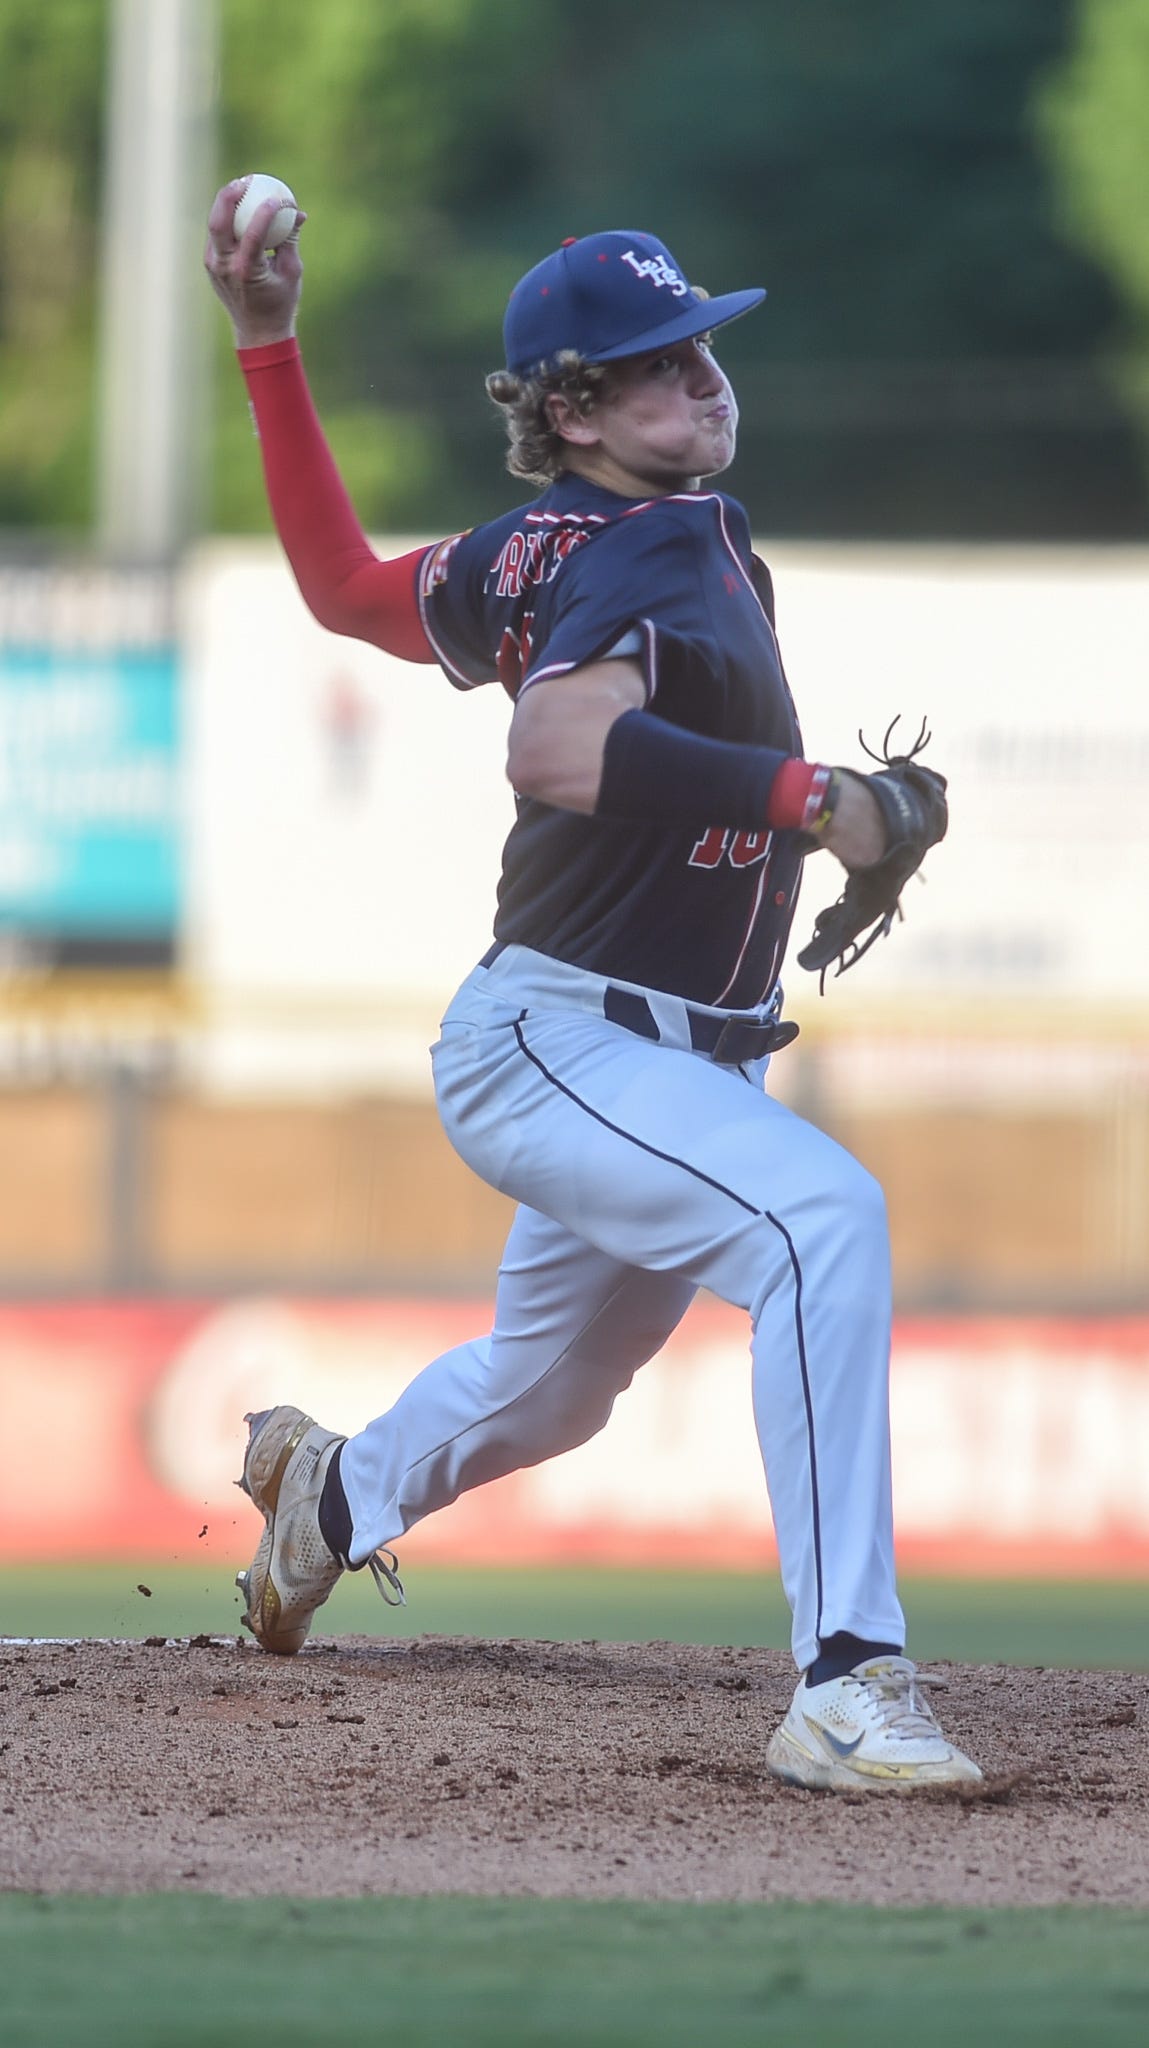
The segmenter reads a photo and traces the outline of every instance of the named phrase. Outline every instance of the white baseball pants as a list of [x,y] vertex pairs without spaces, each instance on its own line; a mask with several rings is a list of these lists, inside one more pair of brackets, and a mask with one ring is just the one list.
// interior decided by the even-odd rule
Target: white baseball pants
[[478,1175],[519,1202],[499,1274],[493,1331],[430,1362],[389,1411],[346,1442],[340,1470],[353,1522],[353,1564],[470,1488],[583,1443],[607,1423],[614,1400],[680,1321],[699,1284],[746,1310],[751,1320],[752,1396],[799,1669],[812,1663],[820,1643],[841,1630],[879,1643],[905,1640],[893,1563],[888,1404],[890,1273],[884,1198],[875,1180],[831,1139],[764,1094],[765,1061],[730,1069],[691,1049],[686,1005],[659,992],[641,991],[660,1034],[653,1041],[603,1017],[606,980],[514,945],[470,975],[448,1009],[432,1056],[438,1105],[447,1136]]

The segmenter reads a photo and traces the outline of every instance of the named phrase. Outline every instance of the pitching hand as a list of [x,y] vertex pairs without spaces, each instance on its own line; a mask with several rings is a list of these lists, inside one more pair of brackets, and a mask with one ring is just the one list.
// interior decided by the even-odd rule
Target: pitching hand
[[273,198],[257,210],[242,237],[236,241],[233,213],[245,187],[243,178],[231,181],[218,192],[210,210],[204,260],[210,283],[231,317],[237,347],[260,346],[292,337],[295,330],[295,316],[301,294],[303,268],[296,237],[307,215],[298,213],[295,232],[271,252],[264,247],[265,233],[278,208]]
[[863,868],[879,861],[886,850],[886,830],[878,804],[867,785],[868,778],[848,771],[840,771],[840,786],[837,804],[820,842],[850,871]]

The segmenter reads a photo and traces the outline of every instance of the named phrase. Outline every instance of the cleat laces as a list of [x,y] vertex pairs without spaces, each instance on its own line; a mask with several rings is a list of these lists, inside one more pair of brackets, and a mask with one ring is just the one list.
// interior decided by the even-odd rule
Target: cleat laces
[[946,1688],[946,1681],[940,1677],[921,1675],[912,1665],[907,1668],[885,1667],[852,1674],[868,1697],[883,1728],[901,1739],[912,1740],[927,1736],[938,1738],[942,1733],[924,1693],[927,1688],[941,1690]]
[[377,1550],[364,1561],[370,1571],[380,1595],[386,1604],[395,1607],[406,1605],[405,1591],[398,1573],[398,1562],[396,1556],[390,1551]]

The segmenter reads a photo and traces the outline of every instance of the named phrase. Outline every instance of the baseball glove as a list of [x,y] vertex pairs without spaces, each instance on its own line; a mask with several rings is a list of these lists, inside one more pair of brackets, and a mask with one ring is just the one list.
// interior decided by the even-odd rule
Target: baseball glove
[[876,864],[850,872],[840,898],[817,915],[811,940],[797,956],[800,966],[824,976],[834,961],[839,975],[859,961],[879,937],[889,935],[895,916],[902,917],[900,897],[906,882],[919,869],[927,851],[944,837],[948,821],[945,777],[916,760],[930,738],[924,722],[908,754],[890,753],[890,739],[898,721],[896,717],[886,731],[881,754],[876,754],[858,733],[864,751],[882,766],[863,778],[879,805],[886,831],[886,851]]

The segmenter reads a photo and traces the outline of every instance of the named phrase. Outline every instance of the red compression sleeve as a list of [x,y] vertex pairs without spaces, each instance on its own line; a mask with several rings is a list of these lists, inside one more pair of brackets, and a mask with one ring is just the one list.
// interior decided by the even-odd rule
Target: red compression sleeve
[[309,391],[296,340],[237,351],[250,396],[260,442],[266,485],[274,522],[305,602],[319,622],[336,633],[363,639],[402,659],[429,664],[437,660],[423,632],[416,593],[417,572],[428,550],[423,548],[390,561],[382,561],[370,547],[335,465]]

